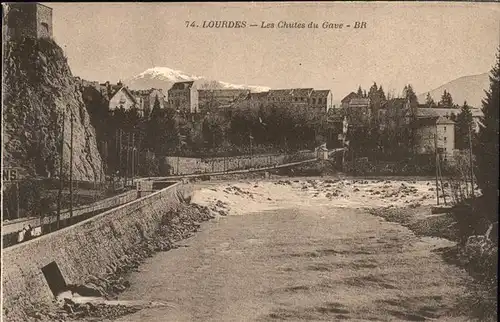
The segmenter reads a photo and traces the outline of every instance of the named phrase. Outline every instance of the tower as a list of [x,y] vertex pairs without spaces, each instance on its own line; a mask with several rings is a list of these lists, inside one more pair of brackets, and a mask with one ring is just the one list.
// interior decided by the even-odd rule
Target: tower
[[26,37],[39,39],[42,38],[53,38],[52,12],[52,8],[46,6],[39,3],[9,3],[4,6],[5,14],[5,21],[6,35],[8,39],[21,39]]

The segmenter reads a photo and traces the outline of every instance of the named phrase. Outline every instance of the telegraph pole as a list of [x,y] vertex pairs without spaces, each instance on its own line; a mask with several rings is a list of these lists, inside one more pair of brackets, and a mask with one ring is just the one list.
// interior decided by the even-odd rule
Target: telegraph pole
[[436,175],[435,177],[436,191],[437,205],[439,205],[439,191],[438,172],[438,163],[439,165],[437,146],[437,138],[436,134],[434,134],[434,138],[435,156],[435,168]]
[[63,110],[62,118],[61,131],[61,136],[60,141],[61,147],[60,151],[59,174],[60,185],[58,194],[57,209],[57,229],[61,228],[60,227],[61,202],[62,196],[62,192],[64,187],[63,172],[63,167],[64,145],[64,135],[65,115],[65,111]]
[[134,168],[135,150],[135,141],[134,143],[135,137],[135,133],[132,133],[132,163],[131,169],[132,173],[131,175],[132,179],[132,185],[134,184],[135,168]]
[[120,127],[119,132],[119,150],[118,154],[119,160],[119,172],[121,176],[122,170],[122,131]]
[[126,150],[126,163],[125,180],[125,185],[127,185],[128,180],[130,176],[130,132],[127,132],[126,139],[127,137]]
[[[69,186],[70,192],[70,222],[71,222],[73,215],[73,138],[74,116],[71,110],[71,115],[70,122],[71,120],[70,127],[70,188]],[[69,105],[68,103],[68,107],[69,109]]]
[[474,188],[474,176],[473,161],[472,156],[473,158],[472,149],[471,128],[471,124],[469,123],[468,131],[469,147],[469,152],[471,179],[471,195],[473,199],[475,197]]

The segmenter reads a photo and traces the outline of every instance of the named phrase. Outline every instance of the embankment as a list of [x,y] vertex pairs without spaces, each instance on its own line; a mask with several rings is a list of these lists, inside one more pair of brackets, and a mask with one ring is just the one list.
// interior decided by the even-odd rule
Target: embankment
[[64,290],[67,285],[85,285],[92,277],[103,278],[114,272],[128,252],[142,242],[156,234],[166,212],[178,206],[192,194],[191,186],[178,183],[108,211],[72,226],[34,240],[5,249],[3,253],[3,321],[23,321],[30,320],[29,316],[41,305],[53,305],[54,295]]

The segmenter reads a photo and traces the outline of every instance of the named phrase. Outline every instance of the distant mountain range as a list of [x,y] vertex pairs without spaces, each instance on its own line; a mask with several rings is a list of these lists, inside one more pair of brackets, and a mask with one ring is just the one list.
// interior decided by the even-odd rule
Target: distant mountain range
[[204,88],[209,89],[248,89],[254,92],[261,92],[269,90],[270,87],[245,85],[237,85],[225,82],[215,80],[211,80],[202,76],[191,75],[181,71],[165,67],[154,67],[143,72],[130,79],[122,81],[130,88],[136,90],[155,88],[162,89],[166,92],[175,82],[194,81],[197,88],[202,89]]
[[421,94],[417,96],[419,103],[423,104],[426,100],[427,93],[430,93],[431,96],[436,103],[440,100],[444,90],[450,93],[455,104],[462,105],[466,100],[468,105],[478,108],[483,107],[481,102],[485,95],[485,90],[488,90],[490,82],[488,73],[481,74],[461,77],[432,90]]

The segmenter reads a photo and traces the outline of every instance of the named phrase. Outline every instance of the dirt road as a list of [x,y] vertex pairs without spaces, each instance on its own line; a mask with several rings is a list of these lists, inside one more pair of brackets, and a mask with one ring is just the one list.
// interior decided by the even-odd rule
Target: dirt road
[[[324,202],[314,204],[300,199],[303,188],[294,195],[273,194],[273,186],[257,187],[253,183],[239,186],[240,192],[231,199],[233,207],[237,205],[237,198],[241,199],[238,215],[229,215],[203,225],[203,229],[192,238],[183,242],[184,247],[158,254],[140,267],[140,272],[131,275],[131,287],[120,296],[120,300],[142,300],[158,302],[166,305],[144,309],[134,314],[123,317],[116,321],[329,321],[343,320],[364,321],[423,321],[428,320],[451,321],[468,321],[468,317],[455,315],[456,300],[464,290],[463,284],[466,274],[458,268],[446,264],[431,250],[452,244],[444,239],[417,237],[406,228],[371,215],[356,207],[340,207]],[[245,187],[255,192],[264,191],[270,200],[267,209],[256,194],[245,193]],[[251,213],[245,213],[245,200],[249,201],[247,210],[255,210]],[[221,196],[222,186],[216,193]],[[208,200],[209,192],[202,199]]]

